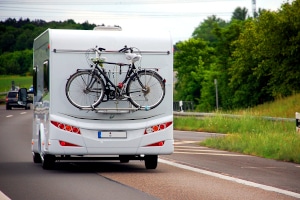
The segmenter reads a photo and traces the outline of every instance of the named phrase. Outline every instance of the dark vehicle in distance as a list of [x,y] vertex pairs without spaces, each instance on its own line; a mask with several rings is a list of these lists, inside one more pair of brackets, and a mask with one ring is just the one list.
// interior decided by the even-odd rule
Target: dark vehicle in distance
[[6,110],[10,110],[13,108],[11,107],[21,108],[30,109],[30,105],[29,103],[25,103],[25,104],[19,101],[18,94],[19,96],[18,91],[10,91],[7,93],[6,100]]

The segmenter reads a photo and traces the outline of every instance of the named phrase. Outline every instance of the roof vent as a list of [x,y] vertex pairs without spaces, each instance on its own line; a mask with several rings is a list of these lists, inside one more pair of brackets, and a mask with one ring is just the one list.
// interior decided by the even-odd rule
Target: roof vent
[[93,30],[108,31],[121,31],[122,29],[121,27],[117,25],[111,26],[110,25],[106,26],[103,24],[101,25],[99,25],[95,27],[94,28]]

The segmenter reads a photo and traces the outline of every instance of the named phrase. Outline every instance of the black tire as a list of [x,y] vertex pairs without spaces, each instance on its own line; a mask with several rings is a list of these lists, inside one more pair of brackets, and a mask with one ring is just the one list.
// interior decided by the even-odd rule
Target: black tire
[[[137,74],[132,76],[129,81],[126,90],[127,95],[130,97],[129,100],[135,107],[140,108],[147,110],[148,110],[152,109],[156,107],[161,103],[164,98],[165,94],[165,83],[161,76],[154,71],[146,70],[142,70],[144,71],[139,71]],[[142,86],[143,84],[144,88]]]
[[11,106],[7,105],[6,106],[6,110],[11,110],[13,108]]
[[[80,109],[85,108],[93,108],[99,105],[101,102],[104,96],[105,89],[103,81],[99,76],[93,74],[90,70],[85,70],[87,71],[79,71],[70,76],[66,84],[65,91],[65,93],[70,103],[74,106]],[[87,89],[87,85],[89,84],[92,83],[92,89]]]
[[41,155],[37,153],[33,153],[33,162],[36,163],[41,163],[42,161],[40,156]]
[[50,155],[46,154],[45,156],[44,154],[42,161],[42,165],[43,169],[48,170],[53,169],[55,164],[56,158],[54,155]]
[[145,165],[146,169],[156,169],[158,162],[158,156],[156,155],[145,155]]
[[30,110],[30,104],[26,104],[25,109],[26,110]]

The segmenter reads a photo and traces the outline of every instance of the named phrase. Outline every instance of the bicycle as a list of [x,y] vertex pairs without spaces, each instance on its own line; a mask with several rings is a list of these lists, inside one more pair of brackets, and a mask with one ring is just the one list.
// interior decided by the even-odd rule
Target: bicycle
[[[126,100],[130,101],[132,105],[138,109],[150,110],[158,106],[162,101],[165,95],[165,81],[155,70],[143,69],[135,66],[135,62],[139,61],[142,57],[141,55],[134,53],[134,48],[126,46],[118,51],[125,54],[126,59],[130,61],[130,64],[111,62],[106,62],[104,58],[101,57],[101,53],[106,50],[103,48],[93,48],[90,50],[96,54],[95,58],[90,59],[93,63],[91,66],[92,69],[78,69],[75,73],[71,75],[66,84],[65,91],[67,98],[72,105],[80,109],[84,109],[88,108],[92,110],[96,108],[101,102],[105,102],[111,100]],[[116,85],[110,79],[107,74],[108,74],[105,70],[104,64],[112,65],[116,65],[120,67],[120,72],[122,67],[127,66],[128,68],[124,80]]]

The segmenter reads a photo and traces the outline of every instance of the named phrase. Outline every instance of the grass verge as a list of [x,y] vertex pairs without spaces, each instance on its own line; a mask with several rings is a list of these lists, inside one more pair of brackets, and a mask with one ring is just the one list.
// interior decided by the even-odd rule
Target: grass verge
[[207,139],[199,144],[201,145],[229,151],[236,152],[278,160],[300,163],[300,135],[295,132],[295,123],[286,121],[275,121],[265,120],[259,117],[245,116],[238,118],[230,118],[219,115],[221,116],[203,118],[187,117],[174,118],[174,129],[180,130],[201,131],[223,133],[228,134],[224,137],[216,137]]
[[11,89],[12,81],[14,81],[15,85],[21,88],[23,87],[28,88],[32,85],[32,76],[23,76],[11,75],[13,76],[7,75],[0,75],[0,93],[2,92],[6,92],[10,90]]

